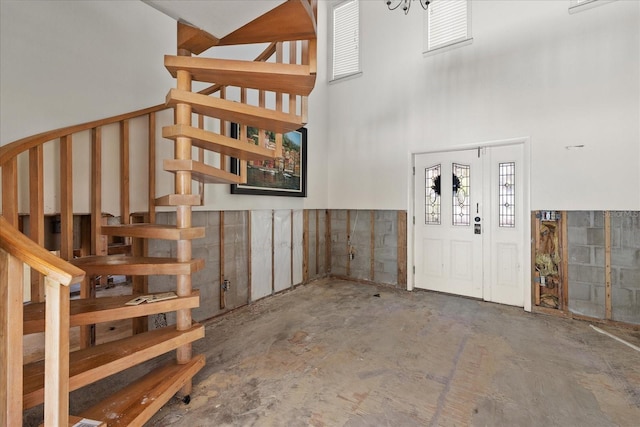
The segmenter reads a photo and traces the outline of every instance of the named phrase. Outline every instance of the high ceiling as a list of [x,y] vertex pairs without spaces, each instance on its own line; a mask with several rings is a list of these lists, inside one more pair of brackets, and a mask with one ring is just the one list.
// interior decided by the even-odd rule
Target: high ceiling
[[206,31],[216,37],[221,38],[284,2],[280,0],[156,0],[141,0],[152,7],[177,20],[181,20]]

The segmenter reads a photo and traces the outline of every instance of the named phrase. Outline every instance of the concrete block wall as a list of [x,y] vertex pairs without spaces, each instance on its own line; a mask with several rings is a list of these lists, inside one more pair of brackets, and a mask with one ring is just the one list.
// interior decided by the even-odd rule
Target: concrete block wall
[[[611,211],[611,243],[612,319],[629,323],[640,324],[640,211]],[[600,256],[604,258],[604,253]]]
[[[192,216],[192,226],[205,227],[205,238],[192,240],[193,258],[204,258],[206,267],[193,275],[192,287],[200,290],[200,307],[191,311],[195,321],[202,321],[247,304],[252,301],[249,268],[250,223],[248,211],[193,211]],[[326,216],[324,210],[316,211],[312,209],[309,213],[309,235],[314,237],[309,246],[309,259],[313,261],[313,268],[309,268],[308,280],[326,276]],[[152,239],[149,243],[149,256],[162,257],[176,257],[176,242]],[[176,280],[174,276],[149,276],[149,292],[175,291]],[[150,317],[150,328],[175,323],[175,313],[167,313]],[[291,270],[291,250],[274,251],[273,247],[266,252],[277,254],[281,252],[286,255],[286,259],[275,259],[273,265],[277,268]],[[175,225],[176,219],[175,212],[157,212],[156,223]],[[230,280],[230,288],[225,294],[225,309],[221,308],[220,294],[221,290],[221,272],[224,279]],[[284,240],[291,241],[291,225],[280,230]],[[298,218],[292,210],[275,211],[275,215],[287,215]],[[223,236],[224,252],[221,258],[220,248],[221,240],[221,217],[223,225]],[[315,262],[316,239],[318,240],[318,269]],[[315,214],[319,215],[316,235]],[[293,268],[294,272],[302,269],[302,258],[298,269]],[[264,211],[271,219],[272,211]],[[224,265],[221,271],[221,259],[224,258]],[[258,252],[252,253],[253,257],[259,257]],[[259,211],[254,211],[252,215],[257,215]],[[268,236],[273,232],[269,228]],[[269,289],[271,289],[271,280],[269,280]],[[269,218],[268,225],[273,224]]]
[[398,216],[397,211],[376,211],[374,221],[375,232],[374,257],[374,280],[377,282],[398,284]]
[[[606,318],[605,293],[606,272],[605,265],[605,211],[569,211],[568,216],[568,256],[569,310],[575,313],[596,318]],[[612,319],[629,323],[640,324],[640,211],[614,211],[609,213],[611,217],[611,291]]]
[[567,215],[568,258],[568,282],[569,310],[575,313],[596,318],[605,318],[605,289],[604,248],[604,211],[569,211]]
[[397,286],[398,282],[398,211],[344,210],[333,210],[331,214],[331,275],[339,276]]

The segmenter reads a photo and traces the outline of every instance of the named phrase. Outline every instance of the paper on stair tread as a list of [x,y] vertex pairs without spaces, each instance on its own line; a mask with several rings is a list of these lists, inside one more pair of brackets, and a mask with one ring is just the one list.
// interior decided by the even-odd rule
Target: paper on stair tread
[[174,292],[166,292],[162,293],[149,295],[145,295],[139,296],[125,303],[127,305],[138,305],[146,302],[150,303],[157,302],[169,299],[177,298],[177,294]]
[[174,298],[177,298],[177,294],[174,292],[166,292],[162,293],[151,295],[147,297],[147,302],[151,303]]
[[100,421],[92,420],[88,419],[84,418],[86,419],[82,419],[73,425],[72,427],[95,427],[104,425],[104,423]]

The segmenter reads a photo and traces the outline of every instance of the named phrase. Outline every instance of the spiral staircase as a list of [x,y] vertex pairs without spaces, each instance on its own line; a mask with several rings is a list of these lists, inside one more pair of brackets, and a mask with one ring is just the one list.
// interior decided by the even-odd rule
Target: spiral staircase
[[[109,426],[142,425],[176,394],[188,403],[193,376],[205,365],[205,356],[192,353],[192,343],[204,336],[204,326],[193,321],[191,311],[199,305],[199,292],[192,287],[192,274],[204,268],[205,260],[192,258],[192,240],[204,237],[204,228],[191,226],[192,207],[202,204],[203,184],[237,184],[246,182],[247,161],[280,158],[282,151],[282,134],[299,128],[306,123],[307,97],[315,85],[317,5],[313,0],[289,0],[221,39],[182,22],[177,23],[177,55],[165,55],[165,67],[176,79],[176,86],[166,95],[166,104],[102,120],[43,133],[0,147],[3,211],[0,220],[0,399],[0,425],[22,425],[23,410],[44,403],[44,426],[72,425],[82,418],[98,420]],[[101,127],[119,122],[122,146],[129,146],[128,121],[138,117],[149,117],[149,211],[143,215],[147,223],[130,223],[127,186],[122,190],[121,225],[105,225],[102,219],[101,190]],[[74,134],[91,131],[92,160],[91,233],[90,256],[74,257],[71,160]],[[60,258],[43,249],[43,144],[60,139],[61,229]],[[69,392],[175,350],[175,357],[80,414],[69,414]],[[174,108],[175,124],[163,127],[162,137],[173,141],[175,157],[164,161],[164,170],[176,175],[173,194],[154,197],[155,113],[167,108]],[[17,156],[28,152],[29,162],[30,229],[28,235],[19,232]],[[269,42],[267,49],[254,61],[226,60],[194,56],[219,46]],[[175,275],[175,298],[136,305],[125,304],[137,295],[149,295],[147,281],[149,275]],[[132,276],[133,296],[95,297],[95,282],[106,275]],[[96,345],[94,324],[121,319],[133,319],[132,336]],[[45,333],[45,359],[23,364],[23,335]],[[174,241],[176,258],[146,257],[146,239],[161,239]],[[253,144],[246,139],[246,126],[276,133],[276,150]],[[148,315],[176,312],[176,324],[148,331]],[[156,206],[172,206],[176,212],[175,226],[154,224]],[[111,255],[105,241],[116,236],[132,243],[128,254]],[[23,264],[32,267],[31,302],[23,305]],[[80,349],[69,352],[69,327],[81,326]],[[219,120],[219,133],[204,129],[204,116]],[[219,153],[219,165],[206,164],[204,151]],[[240,87],[240,102],[225,98],[229,87]],[[69,299],[69,285],[80,283],[80,299]],[[258,90],[258,106],[248,103],[247,90]],[[192,81],[211,83],[210,87],[194,93]],[[266,93],[275,93],[275,108],[266,108]],[[239,125],[239,138],[228,137],[231,123]],[[230,158],[238,159],[238,173],[231,173]],[[200,183],[200,194],[192,194],[193,181]],[[288,63],[283,62],[285,46],[289,48]]]

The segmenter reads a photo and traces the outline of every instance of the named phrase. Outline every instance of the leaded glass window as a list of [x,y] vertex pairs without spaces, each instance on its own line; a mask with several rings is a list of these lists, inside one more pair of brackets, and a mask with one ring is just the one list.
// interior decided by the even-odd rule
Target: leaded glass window
[[440,224],[441,218],[441,208],[440,185],[439,186],[440,178],[441,165],[439,164],[425,169],[425,224]]
[[499,227],[515,227],[515,162],[508,162],[506,163],[499,163]]
[[452,177],[452,224],[455,226],[466,226],[470,225],[470,170],[470,166],[461,164],[453,163],[452,168],[453,172]]

